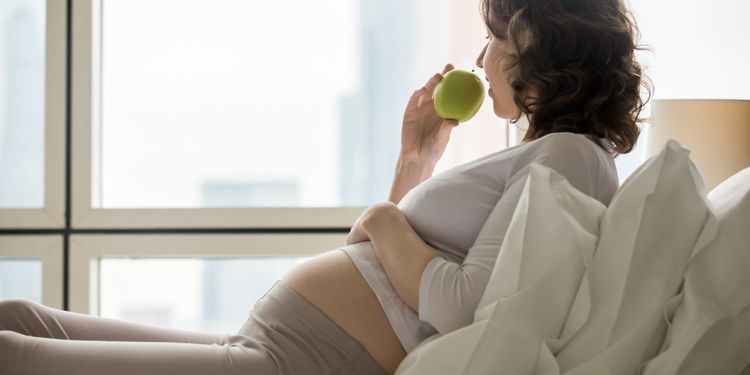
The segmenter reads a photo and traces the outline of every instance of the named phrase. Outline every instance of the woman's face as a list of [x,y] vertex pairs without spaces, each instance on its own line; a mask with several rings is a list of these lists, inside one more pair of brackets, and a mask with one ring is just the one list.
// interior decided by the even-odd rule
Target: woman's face
[[488,93],[493,101],[493,108],[496,115],[501,118],[508,119],[518,116],[520,112],[513,100],[513,93],[510,85],[507,80],[508,78],[506,72],[502,70],[502,58],[506,52],[507,44],[507,39],[499,39],[487,30],[487,34],[488,42],[482,50],[476,61],[476,65],[480,68],[484,69],[490,87]]

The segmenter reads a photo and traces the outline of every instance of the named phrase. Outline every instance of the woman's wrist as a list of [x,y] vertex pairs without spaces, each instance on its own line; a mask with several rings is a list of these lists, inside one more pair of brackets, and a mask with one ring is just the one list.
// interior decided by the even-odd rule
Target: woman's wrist
[[415,157],[411,157],[400,152],[398,159],[398,166],[405,168],[414,169],[425,169],[431,171],[435,168],[436,162],[429,161],[419,158]]
[[422,161],[421,160],[407,159],[400,155],[398,159],[392,188],[390,194],[389,201],[397,205],[402,197],[411,189],[425,180],[431,177],[434,169],[434,163]]

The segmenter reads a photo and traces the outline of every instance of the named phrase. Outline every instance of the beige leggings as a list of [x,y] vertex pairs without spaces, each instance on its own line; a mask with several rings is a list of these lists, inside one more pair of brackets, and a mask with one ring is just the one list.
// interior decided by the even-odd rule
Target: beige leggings
[[213,374],[218,375],[241,374],[245,375],[298,374],[365,374],[382,375],[387,374],[360,344],[319,310],[281,281],[277,283],[256,303],[247,320],[236,335],[225,335],[170,329],[55,309],[24,299],[8,299],[0,301],[0,375],[46,375],[152,374],[169,375]]

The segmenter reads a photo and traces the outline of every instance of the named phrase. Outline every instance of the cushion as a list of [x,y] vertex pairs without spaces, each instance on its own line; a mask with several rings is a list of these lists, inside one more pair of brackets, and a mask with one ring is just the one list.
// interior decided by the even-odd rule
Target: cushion
[[667,327],[663,311],[676,307],[673,297],[677,295],[691,254],[712,240],[716,232],[716,218],[709,209],[702,176],[689,157],[689,151],[673,140],[669,140],[658,154],[650,158],[630,175],[615,194],[602,219],[599,242],[583,287],[588,288],[575,299],[566,329],[574,333],[570,340],[553,343],[550,349],[555,354],[559,370],[551,373],[635,374],[640,366],[659,352]]
[[541,164],[534,163],[529,166],[529,173],[486,288],[475,314],[474,323],[444,335],[434,335],[414,348],[398,367],[396,374],[449,374],[487,372],[495,372],[497,368],[507,369],[509,373],[528,373],[535,368],[543,353],[545,338],[557,338],[562,330],[566,315],[579,288],[585,269],[584,258],[592,256],[597,241],[599,224],[606,207],[597,200],[578,191],[559,173]]
[[665,338],[662,352],[645,366],[645,375],[696,374],[738,374],[750,364],[750,283],[750,230],[750,168],[746,168],[720,184],[708,196],[711,208],[718,218],[718,230],[715,239],[695,254],[689,265],[685,275],[683,291],[677,298],[680,302],[673,314],[672,321]]

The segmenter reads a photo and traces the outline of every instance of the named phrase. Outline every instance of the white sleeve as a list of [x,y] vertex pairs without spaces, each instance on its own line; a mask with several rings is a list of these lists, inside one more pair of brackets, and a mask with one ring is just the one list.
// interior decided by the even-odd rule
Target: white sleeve
[[474,243],[461,264],[439,257],[432,258],[426,266],[420,280],[418,313],[420,319],[429,323],[442,335],[472,323],[475,310],[487,285],[499,251],[528,176],[529,164],[537,162],[555,170],[568,179],[573,186],[590,197],[596,194],[599,166],[596,158],[592,151],[576,143],[569,142],[565,137],[559,137],[546,148],[542,149],[509,179],[497,203],[483,225]]

